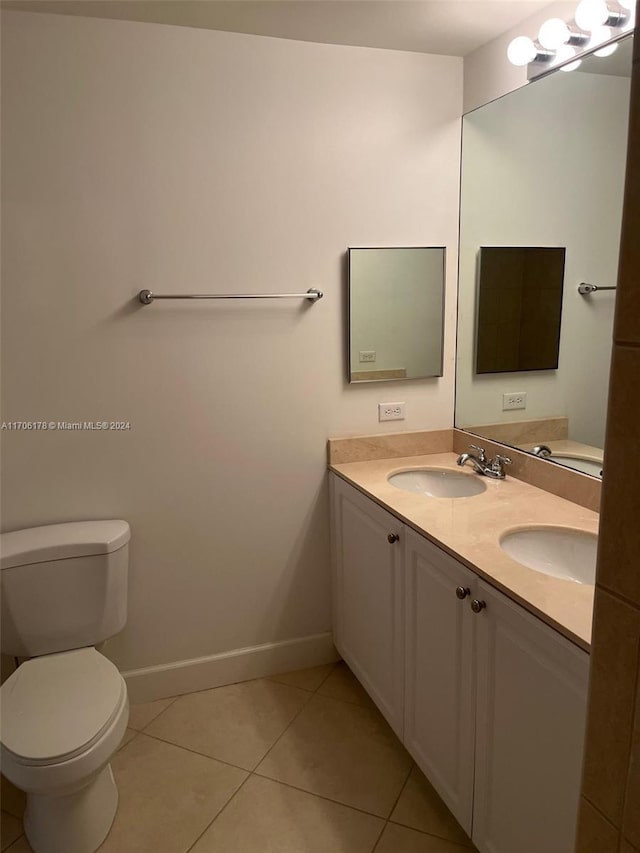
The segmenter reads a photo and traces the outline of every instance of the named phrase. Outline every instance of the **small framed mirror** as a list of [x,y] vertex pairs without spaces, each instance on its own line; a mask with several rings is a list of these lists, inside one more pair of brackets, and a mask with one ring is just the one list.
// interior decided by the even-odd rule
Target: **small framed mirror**
[[444,295],[445,277],[445,247],[408,247],[403,248],[352,248],[348,249],[349,332],[348,381],[354,383],[414,379],[443,376]]

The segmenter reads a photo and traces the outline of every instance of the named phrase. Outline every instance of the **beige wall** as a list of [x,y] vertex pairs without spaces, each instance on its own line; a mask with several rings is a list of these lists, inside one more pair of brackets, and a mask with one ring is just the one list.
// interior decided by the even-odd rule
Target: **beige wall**
[[[123,517],[132,523],[130,606],[128,628],[109,645],[111,657],[125,670],[325,632],[330,628],[325,441],[332,435],[450,427],[452,422],[459,141],[463,62],[456,58],[306,43],[166,26],[10,12],[3,15],[3,420],[130,420],[131,431],[3,433],[3,529],[81,518]],[[448,265],[444,378],[401,384],[349,387],[345,381],[344,252],[349,245],[446,245]],[[309,307],[298,302],[157,303],[143,308],[133,298],[141,287],[166,292],[303,291],[312,286],[324,289],[325,299]],[[408,405],[406,422],[378,425],[376,403],[402,400]]]
[[636,31],[627,170],[614,340],[602,500],[602,511],[595,608],[589,714],[577,853],[638,853],[640,849],[640,576],[639,565],[640,543],[640,480],[636,451],[640,443],[640,405],[635,394],[640,378],[640,188],[640,40]]

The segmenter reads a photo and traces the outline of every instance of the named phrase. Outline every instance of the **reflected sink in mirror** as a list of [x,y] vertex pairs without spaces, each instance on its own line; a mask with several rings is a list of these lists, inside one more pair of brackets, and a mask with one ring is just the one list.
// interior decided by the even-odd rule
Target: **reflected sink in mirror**
[[486,490],[486,485],[477,475],[461,473],[447,469],[431,468],[422,468],[399,472],[389,476],[388,481],[397,488],[412,493],[430,497],[443,498],[451,498],[468,497],[480,494]]
[[595,584],[597,546],[598,538],[596,534],[572,528],[548,527],[539,526],[509,531],[500,538],[500,546],[507,554],[522,565],[547,575],[583,584]]
[[546,457],[553,461],[578,471],[598,477],[602,476],[603,463],[589,459],[580,457],[552,453],[550,457]]

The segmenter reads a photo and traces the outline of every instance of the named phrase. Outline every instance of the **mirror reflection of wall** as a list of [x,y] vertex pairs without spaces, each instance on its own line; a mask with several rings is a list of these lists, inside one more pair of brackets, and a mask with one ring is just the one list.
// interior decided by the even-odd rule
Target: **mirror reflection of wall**
[[[542,444],[550,447],[554,457],[592,459],[592,469],[597,475],[602,462],[615,291],[600,291],[584,297],[576,291],[581,281],[608,287],[616,284],[626,153],[632,46],[630,38],[620,44],[611,69],[604,58],[589,56],[574,73],[555,72],[464,116],[463,127],[456,417],[456,426],[529,451]],[[475,368],[477,301],[477,256],[481,246],[531,246],[566,247],[558,370],[477,374]],[[507,307],[496,304],[493,309],[499,313]]]
[[349,282],[349,382],[361,382],[425,378],[442,375],[445,248],[350,248],[348,254]]

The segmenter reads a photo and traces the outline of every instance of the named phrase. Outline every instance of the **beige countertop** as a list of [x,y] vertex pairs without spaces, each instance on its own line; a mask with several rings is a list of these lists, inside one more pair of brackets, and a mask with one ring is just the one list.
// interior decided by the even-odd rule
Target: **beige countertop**
[[597,513],[509,476],[503,481],[482,478],[486,490],[481,494],[466,498],[434,498],[408,493],[391,485],[387,478],[395,472],[422,467],[449,468],[475,478],[479,475],[456,465],[457,454],[447,452],[330,465],[331,470],[410,526],[446,550],[483,578],[586,650],[590,648],[594,587],[545,575],[521,565],[508,556],[499,546],[499,538],[509,528],[531,525],[571,527],[597,533],[599,520]]

